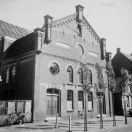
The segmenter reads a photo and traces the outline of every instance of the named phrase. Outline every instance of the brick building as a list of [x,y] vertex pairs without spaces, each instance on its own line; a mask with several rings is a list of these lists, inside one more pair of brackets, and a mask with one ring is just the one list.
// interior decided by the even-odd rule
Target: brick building
[[[32,32],[28,30],[12,24],[8,23],[4,21],[0,20],[0,78],[2,78],[2,63],[4,58],[3,54],[4,56],[4,53],[7,49],[14,41],[27,35]],[[0,90],[0,98],[1,98],[3,93],[1,92],[1,88]],[[2,85],[1,82],[0,80],[0,85]]]
[[[82,86],[83,84],[81,62],[87,65],[90,71],[89,80],[92,87],[91,92],[89,93],[87,102],[88,104],[88,117],[97,117],[99,113],[98,110],[98,101],[96,97],[95,99],[94,85],[97,81],[95,66],[97,61],[101,66],[103,71],[103,75],[105,82],[107,82],[106,65],[106,48],[106,41],[104,38],[100,39],[100,38],[91,26],[83,15],[83,9],[85,8],[79,5],[76,8],[76,13],[60,19],[53,21],[53,17],[46,15],[44,18],[44,26],[41,28],[37,28],[31,33],[15,41],[4,53],[2,62],[3,64],[2,71],[2,88],[1,90],[2,94],[1,99],[5,99],[26,100],[33,100],[32,110],[33,116],[33,121],[43,120],[46,118],[55,116],[57,111],[60,118],[61,117],[66,117],[69,115],[76,118],[82,115],[84,111],[83,87]],[[110,108],[109,102],[110,102],[107,89],[103,101],[103,114],[109,115]]]
[[[119,48],[117,48],[117,52],[113,58],[112,59],[112,63],[113,69],[115,73],[115,76],[118,83],[120,81],[121,73],[120,71],[122,67],[128,70],[130,75],[131,73],[132,75],[132,55],[124,54],[126,53],[121,52],[121,49]],[[123,113],[123,109],[122,102],[121,93],[114,93],[115,103],[115,114],[118,115],[122,115]],[[127,109],[131,108],[132,106],[132,102],[131,104],[132,100],[131,102],[131,97],[128,97]]]

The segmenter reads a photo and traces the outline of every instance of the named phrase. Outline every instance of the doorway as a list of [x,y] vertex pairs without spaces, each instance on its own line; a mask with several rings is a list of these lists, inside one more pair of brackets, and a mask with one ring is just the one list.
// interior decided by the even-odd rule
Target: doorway
[[59,116],[60,114],[60,90],[53,88],[49,88],[48,90],[47,88],[47,92],[46,107],[46,116],[49,117],[55,117],[57,112]]

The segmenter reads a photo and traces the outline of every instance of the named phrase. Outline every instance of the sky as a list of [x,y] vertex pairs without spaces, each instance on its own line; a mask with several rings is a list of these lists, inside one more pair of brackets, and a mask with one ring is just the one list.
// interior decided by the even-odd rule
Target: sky
[[52,20],[55,20],[75,13],[75,6],[79,4],[83,6],[84,6],[84,10],[83,14],[84,16],[88,21],[99,36],[101,38],[105,38],[106,40],[106,46],[107,52],[111,52],[113,57],[116,53],[118,48],[120,48],[122,53],[131,54],[132,52],[132,0],[0,0],[0,19],[9,23],[28,29],[33,31],[36,28],[40,28],[42,27],[44,23],[44,19],[43,17],[48,14],[49,15],[55,18]]

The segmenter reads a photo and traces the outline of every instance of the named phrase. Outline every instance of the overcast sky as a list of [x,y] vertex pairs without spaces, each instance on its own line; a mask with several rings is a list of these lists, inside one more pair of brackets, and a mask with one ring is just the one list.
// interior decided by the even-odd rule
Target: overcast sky
[[47,14],[55,18],[53,20],[75,13],[75,6],[79,4],[83,6],[84,6],[84,15],[85,17],[94,29],[99,36],[100,38],[104,38],[107,39],[106,43],[107,51],[113,53],[113,56],[116,52],[116,48],[121,48],[121,51],[127,54],[131,54],[132,52],[132,0],[0,0],[0,19],[7,22],[27,29],[32,30],[33,30],[38,27],[42,27],[44,23],[44,19],[43,17]]

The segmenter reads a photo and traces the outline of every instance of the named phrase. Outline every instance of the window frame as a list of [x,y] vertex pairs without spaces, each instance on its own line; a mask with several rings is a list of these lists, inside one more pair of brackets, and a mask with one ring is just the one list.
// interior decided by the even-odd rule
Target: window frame
[[8,67],[6,67],[5,74],[5,84],[9,84],[9,83],[10,79],[9,81],[10,77],[10,68]]
[[[83,91],[79,90],[78,92],[78,111],[84,110],[84,100]],[[82,107],[81,105],[82,108],[79,107],[80,103],[79,102],[82,102]],[[80,99],[80,95],[82,96]],[[79,94],[80,92],[81,94]]]
[[82,68],[78,68],[78,85],[83,85],[83,72]]
[[73,84],[73,68],[70,64],[67,68],[67,84]]
[[[14,64],[11,69],[11,82],[14,83],[16,78],[16,67]],[[15,70],[13,69],[14,67],[15,69]],[[13,76],[14,73],[14,78]],[[13,72],[13,70],[14,70],[14,71]]]
[[88,77],[89,83],[91,86],[93,82],[92,81],[92,72],[89,68],[89,76]]
[[[73,90],[67,90],[67,111],[73,111]],[[70,101],[72,103],[69,105]],[[71,92],[71,93],[70,92]],[[70,93],[70,94],[69,94]],[[70,96],[70,97],[69,97]],[[71,105],[71,106],[70,105]],[[70,106],[70,107],[69,107]],[[71,107],[71,108],[70,108]]]
[[[88,111],[93,111],[94,108],[92,107],[94,106],[93,103],[93,93],[94,92],[90,91],[88,93],[88,100],[87,98],[88,102]],[[89,104],[91,101],[91,108],[89,108]],[[90,99],[89,97],[90,94]]]

